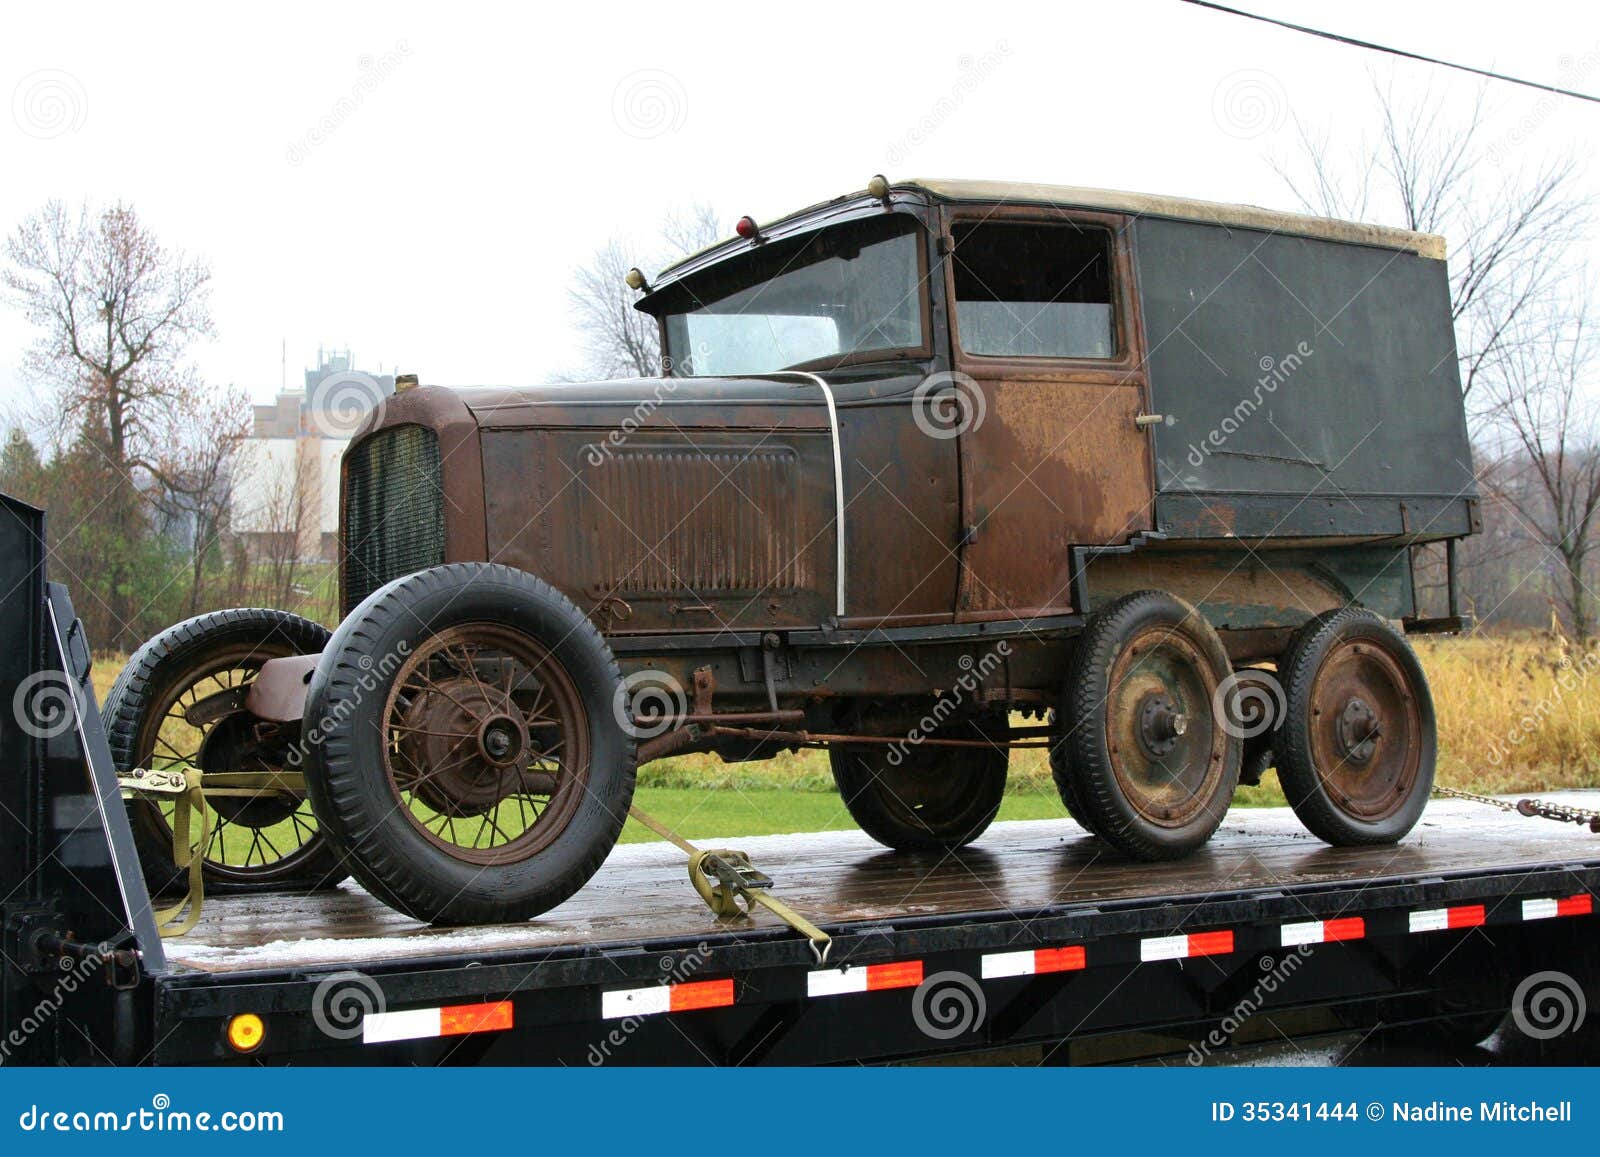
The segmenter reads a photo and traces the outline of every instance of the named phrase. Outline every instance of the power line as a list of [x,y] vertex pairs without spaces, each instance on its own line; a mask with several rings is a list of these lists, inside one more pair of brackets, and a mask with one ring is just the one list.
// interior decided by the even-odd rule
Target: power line
[[1313,28],[1215,3],[1210,0],[1182,0],[1182,2],[1268,24],[1339,43],[1449,68],[1554,94],[1600,104],[1600,97],[1549,84],[1540,83],[1496,72]]

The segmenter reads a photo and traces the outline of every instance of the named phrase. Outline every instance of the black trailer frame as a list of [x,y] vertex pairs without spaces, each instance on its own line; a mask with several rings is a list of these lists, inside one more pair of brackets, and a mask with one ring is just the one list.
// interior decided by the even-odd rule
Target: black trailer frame
[[[1114,1055],[1096,1044],[1144,1033],[1195,1043],[1194,1060],[1229,1044],[1249,1016],[1319,1010],[1350,1026],[1420,1022],[1474,1026],[1505,1010],[1516,978],[1555,966],[1592,988],[1600,974],[1594,895],[1600,891],[1600,842],[1573,844],[1580,856],[1269,887],[1219,887],[1203,895],[1166,892],[1009,909],[969,910],[825,924],[834,942],[826,965],[787,927],[742,925],[510,950],[433,952],[350,965],[311,959],[268,968],[204,971],[169,961],[156,930],[89,683],[89,651],[63,587],[45,583],[43,514],[5,498],[0,504],[0,698],[19,712],[28,690],[70,686],[76,708],[26,727],[0,727],[0,880],[4,928],[0,1047],[5,1063],[158,1064],[235,1063],[588,1064],[793,1064],[887,1062],[1035,1045],[1046,1062],[1077,1063]],[[261,1031],[248,1049],[230,1044],[230,1024],[258,1017]],[[941,987],[968,1011],[950,1019],[937,1002]],[[245,895],[214,902],[248,906]]]

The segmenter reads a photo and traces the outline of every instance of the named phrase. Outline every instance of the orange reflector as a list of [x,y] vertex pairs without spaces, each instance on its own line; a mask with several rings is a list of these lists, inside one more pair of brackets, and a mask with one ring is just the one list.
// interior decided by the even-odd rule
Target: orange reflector
[[513,1025],[513,1005],[509,1000],[456,1006],[446,1006],[439,1009],[440,1028],[439,1035],[444,1036],[462,1035],[478,1032],[510,1029]]
[[707,981],[681,983],[670,986],[669,1011],[676,1012],[732,1006],[734,1002],[734,988],[732,978]]
[[1234,949],[1234,935],[1231,929],[1199,933],[1188,934],[1188,955],[1192,957],[1232,953]]
[[1564,916],[1587,915],[1593,913],[1593,897],[1587,893],[1582,893],[1566,898],[1560,899],[1557,903],[1557,916]]
[[923,965],[920,960],[867,965],[866,987],[868,991],[919,986],[923,980]]
[[1363,917],[1345,917],[1323,921],[1323,942],[1336,942],[1365,938],[1365,925]]
[[226,1033],[227,1041],[233,1049],[242,1053],[249,1052],[259,1047],[264,1039],[264,1023],[257,1014],[248,1013],[234,1016],[227,1022]]
[[1448,910],[1447,925],[1450,929],[1475,927],[1482,926],[1486,920],[1486,910],[1483,904],[1452,907]]
[[1082,944],[1057,948],[1039,949],[1034,950],[1035,973],[1046,973],[1084,969],[1086,965],[1086,950]]

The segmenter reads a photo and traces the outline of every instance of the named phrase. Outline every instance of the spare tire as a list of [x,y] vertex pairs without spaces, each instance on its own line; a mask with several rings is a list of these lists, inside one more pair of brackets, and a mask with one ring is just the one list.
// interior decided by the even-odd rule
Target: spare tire
[[[211,612],[174,625],[148,641],[128,660],[107,698],[101,714],[117,772],[190,763],[203,771],[246,770],[229,757],[242,752],[249,766],[288,768],[299,758],[297,729],[289,725],[279,741],[260,742],[254,734],[256,719],[228,700],[229,692],[240,694],[267,659],[319,653],[331,636],[323,625],[277,609],[245,608]],[[304,800],[216,798],[208,803],[211,834],[202,856],[207,890],[268,890],[333,886],[348,874],[323,836]],[[128,801],[130,823],[147,884],[153,893],[185,890],[188,880],[175,864],[170,805],[142,799]],[[201,699],[217,706],[194,723],[186,717]]]
[[596,872],[622,832],[635,788],[635,745],[620,711],[622,680],[611,650],[587,618],[561,593],[532,575],[498,564],[466,563],[440,566],[392,581],[367,597],[338,627],[312,678],[304,726],[309,751],[308,790],[319,821],[347,854],[352,873],[369,891],[403,913],[433,924],[517,922],[539,914],[569,898]]

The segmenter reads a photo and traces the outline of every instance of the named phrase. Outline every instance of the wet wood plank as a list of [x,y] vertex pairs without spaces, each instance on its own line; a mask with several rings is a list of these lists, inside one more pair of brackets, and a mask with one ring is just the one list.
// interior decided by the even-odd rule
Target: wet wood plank
[[[858,832],[827,832],[698,842],[703,847],[737,847],[777,881],[777,895],[820,924],[982,910],[1034,910],[1149,896],[1192,897],[1259,887],[1279,887],[1600,859],[1600,838],[1577,826],[1510,815],[1467,801],[1438,800],[1406,841],[1391,847],[1331,849],[1305,832],[1288,809],[1240,809],[1231,813],[1213,841],[1197,855],[1175,863],[1147,864],[1126,860],[1067,819],[995,824],[978,843],[955,856],[892,854]],[[396,913],[351,882],[322,894],[210,897],[195,931],[167,943],[169,957],[177,967],[210,971],[284,967],[349,966],[443,953],[462,954],[715,933],[720,926],[689,888],[683,854],[665,843],[620,846],[579,895],[541,918],[518,925],[435,930]],[[1593,809],[1600,805],[1600,792],[1569,792],[1550,797]],[[754,926],[777,922],[761,911]]]

